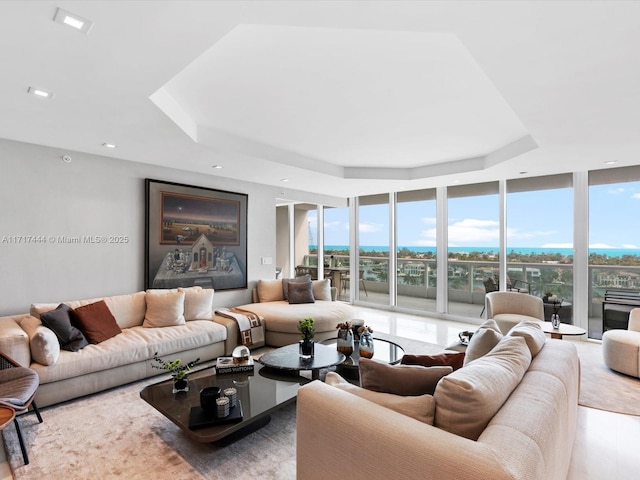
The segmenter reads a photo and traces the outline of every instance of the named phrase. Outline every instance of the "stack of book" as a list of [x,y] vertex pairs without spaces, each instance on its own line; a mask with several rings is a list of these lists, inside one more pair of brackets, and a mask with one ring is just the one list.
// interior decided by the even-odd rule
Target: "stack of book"
[[253,374],[254,370],[254,362],[252,357],[242,360],[235,359],[235,362],[233,357],[218,357],[216,363],[216,374],[235,373],[240,373]]

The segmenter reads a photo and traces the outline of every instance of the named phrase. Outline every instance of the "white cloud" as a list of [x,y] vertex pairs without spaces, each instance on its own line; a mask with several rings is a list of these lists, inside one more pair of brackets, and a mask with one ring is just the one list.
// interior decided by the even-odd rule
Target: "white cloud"
[[603,243],[597,243],[593,244],[590,244],[589,247],[591,249],[607,249],[616,248],[616,247]]
[[612,195],[618,195],[624,193],[625,189],[621,187],[619,187],[617,188],[608,190],[607,194],[608,193]]
[[623,243],[622,248],[627,249],[638,249],[639,247],[633,244],[624,244]]
[[[465,219],[455,222],[449,225],[448,232],[449,244],[453,245],[462,244],[480,244],[488,242],[493,242],[499,240],[499,222],[491,220],[469,219]],[[426,231],[431,233],[433,229]]]
[[364,223],[360,223],[359,225],[359,229],[360,233],[371,233],[378,232],[383,230],[383,225],[381,224]]
[[550,243],[546,244],[542,244],[541,248],[573,248],[573,244],[571,243]]
[[632,198],[635,199],[640,199],[640,193],[636,193],[632,195]]

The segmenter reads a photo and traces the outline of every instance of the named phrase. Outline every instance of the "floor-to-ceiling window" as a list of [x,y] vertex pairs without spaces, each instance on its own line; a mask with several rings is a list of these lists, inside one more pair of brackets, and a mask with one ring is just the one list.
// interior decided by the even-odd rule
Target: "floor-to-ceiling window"
[[640,222],[638,221],[640,209],[640,166],[621,168],[593,171],[589,173],[589,283],[590,287],[589,302],[589,322],[588,337],[599,339],[602,335],[602,302],[606,289],[619,288],[640,291]]
[[359,197],[359,206],[358,213],[359,223],[358,227],[359,249],[359,274],[357,279],[350,279],[350,282],[357,283],[358,295],[359,300],[364,302],[389,305],[389,254],[390,228],[389,221],[390,215],[389,194],[382,194]]
[[350,261],[350,249],[349,244],[350,238],[349,211],[349,207],[324,207],[324,223],[323,227],[324,235],[324,247],[325,277],[332,279],[332,285],[338,288],[338,297],[342,300],[349,300],[348,280]]
[[397,245],[396,249],[397,263],[397,305],[401,307],[415,309],[423,311],[436,311],[436,305],[436,193],[435,189],[429,189],[416,191],[402,192],[397,193],[396,210],[396,231]]
[[294,247],[295,265],[299,273],[302,266],[315,267],[308,270],[313,279],[317,278],[318,253],[317,246],[317,205],[301,204],[295,204],[294,211],[294,236],[295,240]]
[[485,285],[483,280],[488,277],[493,277],[498,283],[499,257],[499,182],[449,187],[448,192],[448,262],[447,266],[448,294],[448,313],[458,315],[476,317],[480,316],[484,305]]
[[554,308],[559,308],[560,320],[566,323],[572,323],[573,281],[573,191],[571,174],[516,179],[507,181],[507,242],[506,246],[507,264],[507,286],[543,298],[552,295],[562,302],[559,307],[548,302],[545,306],[545,315],[549,321]]

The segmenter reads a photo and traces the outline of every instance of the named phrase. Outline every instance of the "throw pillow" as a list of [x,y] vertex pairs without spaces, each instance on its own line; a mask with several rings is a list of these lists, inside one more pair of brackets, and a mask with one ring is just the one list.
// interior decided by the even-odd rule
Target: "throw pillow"
[[73,312],[74,322],[83,333],[89,342],[93,344],[100,343],[121,333],[121,330],[105,302],[103,300],[86,305],[76,308]]
[[56,309],[46,312],[40,314],[40,319],[43,325],[53,331],[57,338],[61,348],[68,351],[76,352],[83,348],[89,344],[83,333],[72,324],[72,317],[73,311],[67,304],[60,304]]
[[436,401],[435,426],[457,435],[476,440],[521,381],[531,362],[531,355],[523,337],[505,337],[491,352],[442,379],[435,390],[434,397]]
[[186,321],[201,319],[206,320],[210,320],[213,316],[212,305],[214,293],[214,289],[190,288],[180,288],[179,290],[185,292],[184,307],[184,317]]
[[185,292],[181,291],[151,292],[147,291],[146,298],[147,309],[142,327],[149,328],[155,328],[181,325],[185,324],[184,310]]
[[439,380],[453,371],[452,367],[446,366],[425,367],[412,365],[391,365],[371,359],[360,357],[359,364],[360,386],[369,390],[406,396],[413,396],[433,393]]
[[524,338],[533,358],[542,350],[546,341],[546,337],[539,322],[531,321],[523,321],[511,329],[508,334],[510,336],[519,336]]
[[280,301],[284,300],[283,287],[283,281],[278,279],[274,280],[259,280],[257,286],[257,290],[258,294],[259,302],[263,302]]
[[465,352],[464,365],[467,365],[471,362],[485,355],[495,347],[503,337],[495,321],[490,319],[484,322],[473,335]]
[[316,280],[312,281],[312,287],[313,293],[315,300],[331,301],[331,284],[329,279],[323,279],[321,280]]
[[288,290],[289,304],[315,303],[315,299],[313,293],[312,286],[312,282],[290,282],[288,286],[289,292]]
[[404,355],[401,360],[401,364],[408,365],[418,365],[427,367],[434,366],[451,366],[454,371],[462,367],[464,362],[465,354],[464,352],[444,352],[440,354],[430,355]]
[[311,276],[308,274],[304,274],[306,275],[301,275],[294,278],[295,279],[287,278],[283,279],[282,282],[282,287],[284,299],[288,301],[288,284],[291,282],[311,282]]
[[145,292],[141,291],[136,293],[104,297],[103,299],[116,320],[117,324],[122,328],[129,328],[142,325],[146,311]]
[[335,372],[328,372],[326,376],[325,383],[331,385],[344,391],[360,397],[382,406],[433,426],[435,407],[435,401],[431,395],[409,396],[403,396],[386,393],[376,392],[359,387],[348,382]]
[[37,318],[30,316],[25,316],[19,322],[20,327],[26,332],[29,338],[31,356],[33,360],[45,366],[54,365],[57,361],[60,355],[60,345],[56,335],[53,331],[43,325]]

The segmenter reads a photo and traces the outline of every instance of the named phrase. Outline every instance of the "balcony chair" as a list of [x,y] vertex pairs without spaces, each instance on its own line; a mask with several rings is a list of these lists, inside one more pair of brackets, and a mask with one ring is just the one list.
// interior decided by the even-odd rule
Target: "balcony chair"
[[495,320],[502,333],[505,334],[514,326],[524,320],[537,321],[544,322],[544,304],[541,298],[526,294],[513,291],[501,292],[495,291],[485,295],[486,318]]
[[618,329],[607,330],[603,333],[602,340],[602,350],[604,363],[609,368],[618,372],[638,378],[640,378],[640,308],[634,308],[629,315],[628,327],[626,330]]
[[[343,294],[343,296],[350,286],[350,276],[349,272],[345,272],[341,279]],[[363,290],[364,290],[366,297],[368,294],[364,280],[364,270],[359,270],[359,280]]]
[[30,405],[38,418],[39,424],[43,421],[34,399],[36,391],[39,385],[39,376],[34,370],[21,366],[16,362],[4,354],[0,353],[0,404],[15,410],[16,416],[14,419],[14,423],[25,465],[29,464],[29,460],[24,441],[21,428],[17,416],[28,412]]
[[[485,294],[487,294],[495,291],[499,291],[499,287],[493,277],[483,277],[483,282],[485,289]],[[480,314],[481,318],[484,314],[486,307],[486,301]]]

